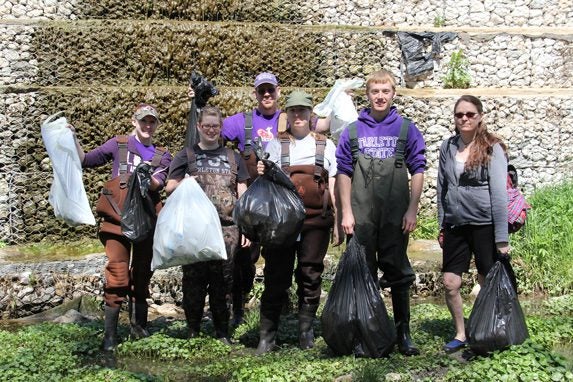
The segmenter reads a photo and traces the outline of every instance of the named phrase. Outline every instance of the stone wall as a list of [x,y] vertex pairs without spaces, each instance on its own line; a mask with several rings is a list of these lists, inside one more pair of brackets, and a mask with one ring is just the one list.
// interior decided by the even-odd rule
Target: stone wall
[[[573,177],[573,150],[569,144],[573,131],[573,4],[569,1],[504,0],[490,1],[411,0],[403,2],[363,0],[355,1],[281,1],[268,4],[258,0],[234,1],[151,1],[82,0],[62,2],[52,0],[0,1],[0,212],[0,241],[14,243],[70,235],[95,235],[93,227],[70,228],[55,220],[47,199],[51,182],[51,166],[38,132],[41,120],[60,109],[77,128],[84,148],[89,149],[118,133],[128,133],[132,105],[144,101],[155,103],[161,112],[163,124],[157,135],[157,142],[175,152],[182,147],[188,104],[185,94],[190,70],[196,69],[216,83],[222,94],[211,99],[226,115],[252,108],[251,81],[260,70],[271,70],[279,76],[284,94],[297,87],[304,87],[320,101],[337,78],[362,77],[381,67],[391,70],[401,82],[396,103],[401,112],[416,121],[428,144],[428,169],[422,202],[424,207],[434,207],[438,144],[452,133],[452,105],[461,94],[472,93],[484,99],[489,127],[507,139],[512,163],[518,168],[526,194],[538,187]],[[454,32],[457,36],[433,56],[433,69],[419,76],[408,76],[397,32]],[[468,61],[472,89],[443,89],[447,65],[452,53],[462,50]],[[108,168],[85,172],[86,189],[93,206]],[[364,93],[358,91],[355,100],[358,108],[365,105]],[[421,53],[430,54],[432,44],[427,40]],[[435,28],[434,22],[443,22],[443,27]]]
[[267,21],[318,24],[374,26],[382,25],[406,27],[413,26],[431,27],[441,23],[446,26],[459,27],[546,27],[573,26],[573,3],[568,0],[407,0],[403,1],[381,0],[341,0],[279,1],[271,3],[260,0],[228,1],[158,1],[136,0],[128,3],[106,0],[101,1],[87,0],[62,1],[50,0],[21,0],[16,4],[10,1],[0,0],[0,18],[23,20],[33,19],[46,20],[96,18],[100,17],[124,19],[159,18],[167,18],[199,20]]

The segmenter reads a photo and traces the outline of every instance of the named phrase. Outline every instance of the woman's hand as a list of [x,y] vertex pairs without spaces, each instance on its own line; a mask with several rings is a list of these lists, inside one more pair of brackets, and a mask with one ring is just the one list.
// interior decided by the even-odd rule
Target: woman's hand
[[500,243],[496,243],[496,248],[498,253],[503,256],[508,256],[510,252],[510,247],[508,242],[498,242]]
[[438,243],[441,249],[442,247],[443,249],[444,241],[444,229],[442,228],[439,233],[438,236],[437,241],[438,239]]
[[262,175],[264,174],[265,166],[263,162],[259,160],[257,163],[257,171],[258,175]]

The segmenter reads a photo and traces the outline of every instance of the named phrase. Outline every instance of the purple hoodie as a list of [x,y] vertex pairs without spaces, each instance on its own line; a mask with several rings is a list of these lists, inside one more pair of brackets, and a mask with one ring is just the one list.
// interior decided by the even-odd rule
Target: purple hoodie
[[[277,110],[272,116],[265,116],[256,109],[253,110],[252,127],[252,134],[253,144],[256,137],[261,137],[261,141],[264,149],[266,147],[267,143],[277,136],[278,126],[278,121],[281,111]],[[239,151],[243,152],[245,143],[245,120],[244,113],[238,113],[224,119],[222,131],[222,136],[225,141],[237,141],[238,145]]]
[[[361,111],[356,124],[357,138],[360,152],[382,160],[394,156],[400,129],[403,119],[398,113],[396,107],[392,106],[387,116],[380,122],[375,121],[370,115],[370,109],[366,108]],[[426,146],[422,135],[414,123],[410,123],[409,127],[405,152],[405,161],[408,169],[411,175],[424,172],[426,164],[425,152]],[[344,174],[352,178],[353,172],[351,147],[348,128],[345,128],[340,137],[336,152],[338,174]]]

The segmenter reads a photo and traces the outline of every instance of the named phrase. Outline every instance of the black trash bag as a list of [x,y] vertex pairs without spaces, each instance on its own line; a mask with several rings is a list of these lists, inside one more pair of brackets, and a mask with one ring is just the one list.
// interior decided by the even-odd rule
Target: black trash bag
[[263,175],[258,177],[249,187],[238,200],[233,211],[233,219],[244,235],[252,241],[259,242],[264,246],[269,247],[285,246],[293,244],[296,240],[301,230],[305,217],[305,206],[289,176],[285,173],[273,162],[263,159],[267,169]]
[[523,343],[529,337],[524,315],[517,297],[515,277],[508,258],[498,260],[488,273],[483,287],[480,291],[475,302],[466,327],[466,334],[470,348],[475,354],[485,355],[496,350],[501,350],[509,346]]
[[[429,71],[433,71],[434,67],[433,59],[440,54],[444,42],[451,41],[457,37],[457,34],[452,32],[398,32],[397,34],[399,43],[401,47],[402,54],[406,67],[406,74],[410,76],[417,76]],[[431,41],[432,45],[432,49],[430,53],[425,53],[425,44]]]
[[194,71],[190,75],[189,83],[195,93],[195,96],[192,101],[188,116],[188,123],[185,138],[185,147],[191,148],[198,143],[199,139],[196,129],[198,116],[198,109],[203,108],[211,97],[219,94],[218,89],[213,84],[198,73]]
[[324,340],[337,355],[348,355],[352,354],[362,357],[380,358],[387,355],[391,352],[396,340],[395,324],[389,317],[384,303],[381,297],[377,286],[368,268],[365,257],[364,247],[352,237],[339,263],[334,282],[331,288],[321,317],[322,333]]
[[129,177],[128,189],[121,217],[121,226],[123,235],[133,242],[138,242],[146,239],[153,230],[155,225],[156,219],[155,207],[148,193],[149,188],[151,181],[151,173],[152,169],[150,165],[146,163],[140,163],[137,167],[133,174]]

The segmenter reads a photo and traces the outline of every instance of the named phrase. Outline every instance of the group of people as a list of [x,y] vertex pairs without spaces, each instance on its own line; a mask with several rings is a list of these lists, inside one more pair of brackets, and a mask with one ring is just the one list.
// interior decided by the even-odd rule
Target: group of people
[[[219,213],[228,259],[183,265],[183,304],[190,337],[198,335],[207,293],[216,337],[229,344],[229,324],[238,325],[243,321],[245,299],[253,285],[256,262],[261,254],[265,260],[264,285],[260,310],[260,337],[256,354],[269,353],[274,347],[281,313],[294,277],[297,287],[300,349],[314,347],[313,322],[320,302],[323,261],[330,242],[337,246],[352,235],[365,249],[366,259],[371,275],[381,288],[390,288],[399,351],[408,356],[420,354],[410,335],[410,291],[415,275],[407,255],[409,233],[416,229],[418,208],[423,188],[426,163],[426,143],[415,123],[399,114],[393,103],[396,93],[396,80],[390,72],[382,70],[371,73],[366,82],[366,94],[369,104],[341,134],[337,146],[323,133],[328,131],[329,120],[314,117],[312,96],[298,89],[286,97],[285,114],[277,106],[281,91],[276,75],[261,72],[255,79],[253,94],[258,104],[254,110],[223,118],[220,110],[212,105],[201,108],[197,125],[199,142],[173,156],[151,142],[160,121],[156,108],[147,104],[138,105],[132,117],[133,130],[125,145],[117,136],[86,154],[76,141],[83,167],[97,167],[113,160],[112,178],[131,173],[140,162],[151,163],[152,178],[149,193],[155,195],[164,187],[170,195],[186,176],[193,176],[214,204]],[[443,142],[440,151],[437,191],[446,301],[454,320],[455,336],[443,349],[451,353],[466,345],[460,286],[462,273],[468,271],[471,258],[474,254],[481,284],[495,260],[496,253],[508,253],[506,173],[507,160],[503,142],[485,128],[483,104],[475,96],[462,96],[454,105],[455,134]],[[304,202],[306,217],[296,242],[268,250],[243,236],[231,217],[235,202],[253,181],[267,170],[263,161],[257,161],[253,144],[261,143],[269,158],[289,175]],[[110,351],[118,345],[117,322],[122,301],[128,300],[132,338],[147,337],[147,305],[153,234],[143,242],[133,243],[123,237],[119,225],[103,218],[99,234],[107,256],[104,291],[105,313],[103,348]],[[237,150],[227,148],[225,142],[235,142]]]

